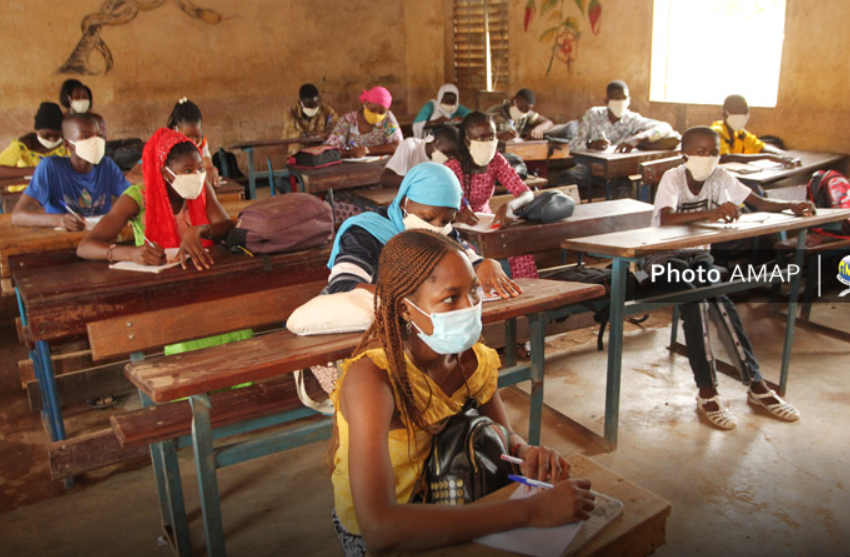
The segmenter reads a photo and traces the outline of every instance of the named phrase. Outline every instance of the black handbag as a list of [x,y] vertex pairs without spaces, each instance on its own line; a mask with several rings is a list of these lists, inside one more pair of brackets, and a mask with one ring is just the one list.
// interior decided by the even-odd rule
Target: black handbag
[[470,399],[464,406],[460,413],[448,419],[443,430],[434,437],[430,454],[425,463],[418,489],[414,489],[413,502],[453,505],[468,504],[512,482],[507,475],[516,473],[512,464],[501,459],[501,454],[508,454],[507,433],[504,427],[478,412],[476,400]]

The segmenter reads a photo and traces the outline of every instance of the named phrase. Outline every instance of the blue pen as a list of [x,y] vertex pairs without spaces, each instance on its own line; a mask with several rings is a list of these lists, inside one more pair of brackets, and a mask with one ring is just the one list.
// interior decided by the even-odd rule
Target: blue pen
[[554,487],[552,484],[528,478],[518,475],[512,475],[512,474],[507,477],[512,481],[536,488],[541,488],[550,489]]
[[81,221],[85,222],[85,219],[79,214],[68,206],[64,201],[60,199],[59,201],[61,205],[65,208],[66,211]]

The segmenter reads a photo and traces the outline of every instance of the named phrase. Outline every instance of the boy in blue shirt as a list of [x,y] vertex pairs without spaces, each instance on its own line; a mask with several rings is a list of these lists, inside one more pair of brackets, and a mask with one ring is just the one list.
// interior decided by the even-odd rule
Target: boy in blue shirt
[[49,157],[37,166],[31,181],[12,212],[12,223],[17,226],[63,228],[69,231],[83,230],[86,226],[85,218],[103,215],[110,211],[113,197],[119,197],[130,185],[119,168],[111,159],[104,157],[105,141],[97,115],[88,113],[66,115],[62,125],[63,138],[70,154],[69,158]]

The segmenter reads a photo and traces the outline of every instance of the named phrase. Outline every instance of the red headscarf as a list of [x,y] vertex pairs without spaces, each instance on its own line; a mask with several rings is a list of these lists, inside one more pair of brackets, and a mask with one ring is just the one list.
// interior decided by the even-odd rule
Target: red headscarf
[[373,103],[378,104],[388,109],[390,108],[392,101],[392,97],[390,93],[385,87],[375,86],[368,90],[364,90],[359,97],[360,103]]
[[[186,136],[167,128],[161,128],[149,139],[144,148],[142,160],[145,189],[145,235],[147,239],[165,248],[179,247],[181,242],[176,220],[161,172],[168,154],[175,145],[185,142],[193,143]],[[193,227],[209,223],[206,208],[206,188],[197,199],[187,201],[189,219]],[[211,242],[204,239],[203,246],[210,246]]]

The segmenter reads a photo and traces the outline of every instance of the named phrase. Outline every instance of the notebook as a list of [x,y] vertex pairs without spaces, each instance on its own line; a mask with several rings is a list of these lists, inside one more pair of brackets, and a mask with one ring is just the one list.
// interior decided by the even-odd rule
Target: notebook
[[165,248],[166,263],[162,265],[144,265],[130,261],[123,261],[110,264],[109,268],[119,270],[140,272],[153,273],[159,273],[167,269],[180,265],[180,261],[176,258],[179,252],[179,248]]

